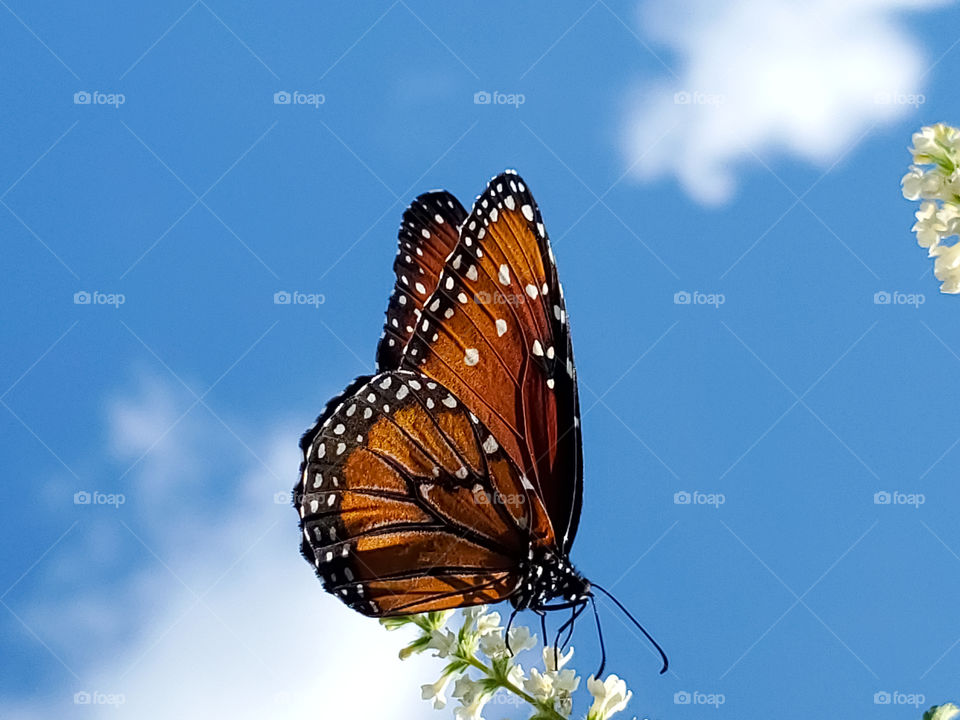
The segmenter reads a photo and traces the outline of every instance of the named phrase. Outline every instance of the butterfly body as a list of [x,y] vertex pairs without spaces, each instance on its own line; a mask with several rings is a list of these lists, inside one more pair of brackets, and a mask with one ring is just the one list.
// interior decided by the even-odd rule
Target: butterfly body
[[518,610],[529,609],[539,611],[550,608],[551,601],[559,599],[558,607],[567,607],[580,605],[590,598],[590,582],[579,573],[567,558],[548,549],[531,549],[528,554],[528,561],[521,565],[520,575],[523,579],[517,590],[510,598],[511,605]]

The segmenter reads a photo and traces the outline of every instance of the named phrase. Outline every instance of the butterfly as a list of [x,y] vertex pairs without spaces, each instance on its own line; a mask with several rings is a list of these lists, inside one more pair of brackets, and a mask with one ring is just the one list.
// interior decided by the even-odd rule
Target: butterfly
[[522,177],[509,170],[493,178],[468,212],[450,192],[433,190],[416,198],[403,215],[394,267],[396,278],[376,356],[377,373],[357,378],[327,406],[300,442],[303,457],[293,499],[300,516],[301,550],[329,592],[363,615],[383,617],[510,601],[515,611],[530,609],[544,617],[545,610],[571,609],[566,629],[593,598],[595,587],[575,569],[568,556],[578,528],[583,492],[583,465],[578,392],[569,321],[555,260],[539,208]]

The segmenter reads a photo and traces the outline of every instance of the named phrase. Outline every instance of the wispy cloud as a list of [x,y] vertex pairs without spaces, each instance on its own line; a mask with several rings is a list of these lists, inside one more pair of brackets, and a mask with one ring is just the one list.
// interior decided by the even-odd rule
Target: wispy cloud
[[[79,546],[71,562],[103,563],[102,553],[122,542],[137,560],[117,569],[122,577],[101,589],[77,580],[84,599],[79,605],[73,592],[64,592],[63,576],[31,608],[27,622],[40,628],[64,615],[77,631],[68,643],[100,645],[96,659],[76,663],[69,646],[61,646],[81,681],[70,680],[69,687],[3,707],[4,716],[24,719],[62,714],[78,691],[123,697],[122,704],[91,705],[82,709],[91,717],[113,718],[228,717],[239,720],[281,719],[419,717],[425,710],[418,687],[438,671],[428,659],[400,662],[397,655],[403,639],[353,612],[325,593],[299,554],[295,512],[288,504],[275,502],[275,492],[289,493],[299,461],[297,424],[274,419],[247,450],[212,416],[200,407],[181,419],[180,388],[155,378],[144,378],[138,388],[108,403],[107,437],[114,455],[123,462],[140,459],[129,480],[131,498],[121,509],[98,515],[92,531],[78,531]],[[226,462],[220,454],[227,452],[241,462]],[[276,477],[290,479],[281,488]]]
[[923,101],[924,75],[930,65],[920,42],[903,24],[900,16],[906,11],[941,6],[950,0],[813,0],[801,4],[792,0],[734,0],[722,3],[704,0],[652,0],[644,9],[640,26],[650,44],[675,73],[665,81],[634,92],[624,137],[627,159],[635,176],[648,180],[673,175],[689,195],[706,204],[724,203],[735,193],[739,166],[755,162],[754,153],[768,162],[778,154],[799,158],[819,166],[828,166],[874,124],[892,121],[911,112]]

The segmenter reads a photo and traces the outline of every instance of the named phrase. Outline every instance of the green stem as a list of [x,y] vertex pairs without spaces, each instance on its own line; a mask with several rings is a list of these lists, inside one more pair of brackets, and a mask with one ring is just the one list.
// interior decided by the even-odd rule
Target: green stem
[[[568,720],[564,716],[559,713],[553,708],[542,703],[508,680],[502,680],[499,684],[504,688],[526,701],[526,702],[554,720]],[[494,677],[493,669],[478,660],[474,657],[465,657],[460,658],[489,677]]]

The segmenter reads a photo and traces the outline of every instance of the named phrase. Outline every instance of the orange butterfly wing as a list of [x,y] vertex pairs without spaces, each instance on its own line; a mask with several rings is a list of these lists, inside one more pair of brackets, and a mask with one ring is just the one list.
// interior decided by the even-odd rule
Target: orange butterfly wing
[[528,521],[531,517],[541,532],[550,525],[542,506],[528,507],[521,474],[481,421],[440,384],[415,372],[393,371],[357,380],[342,399],[334,402],[301,441],[304,459],[294,501],[301,515],[302,553],[314,565],[327,590],[366,615],[385,616],[496,602],[508,598],[519,586],[518,560],[526,558]]
[[403,349],[417,325],[425,299],[436,287],[438,278],[447,257],[459,239],[459,227],[467,214],[458,200],[446,191],[433,191],[419,196],[404,212],[398,237],[399,246],[394,265],[396,284],[388,305],[383,333],[377,349],[377,367],[380,371],[399,368]]
[[418,371],[449,388],[486,426],[526,478],[550,517],[553,531],[533,536],[534,543],[554,546],[566,555],[575,536],[582,499],[582,458],[578,395],[568,317],[553,255],[539,210],[523,179],[509,171],[493,178],[461,227],[460,239],[439,277],[437,289],[424,303],[421,319],[405,349],[401,367]]

